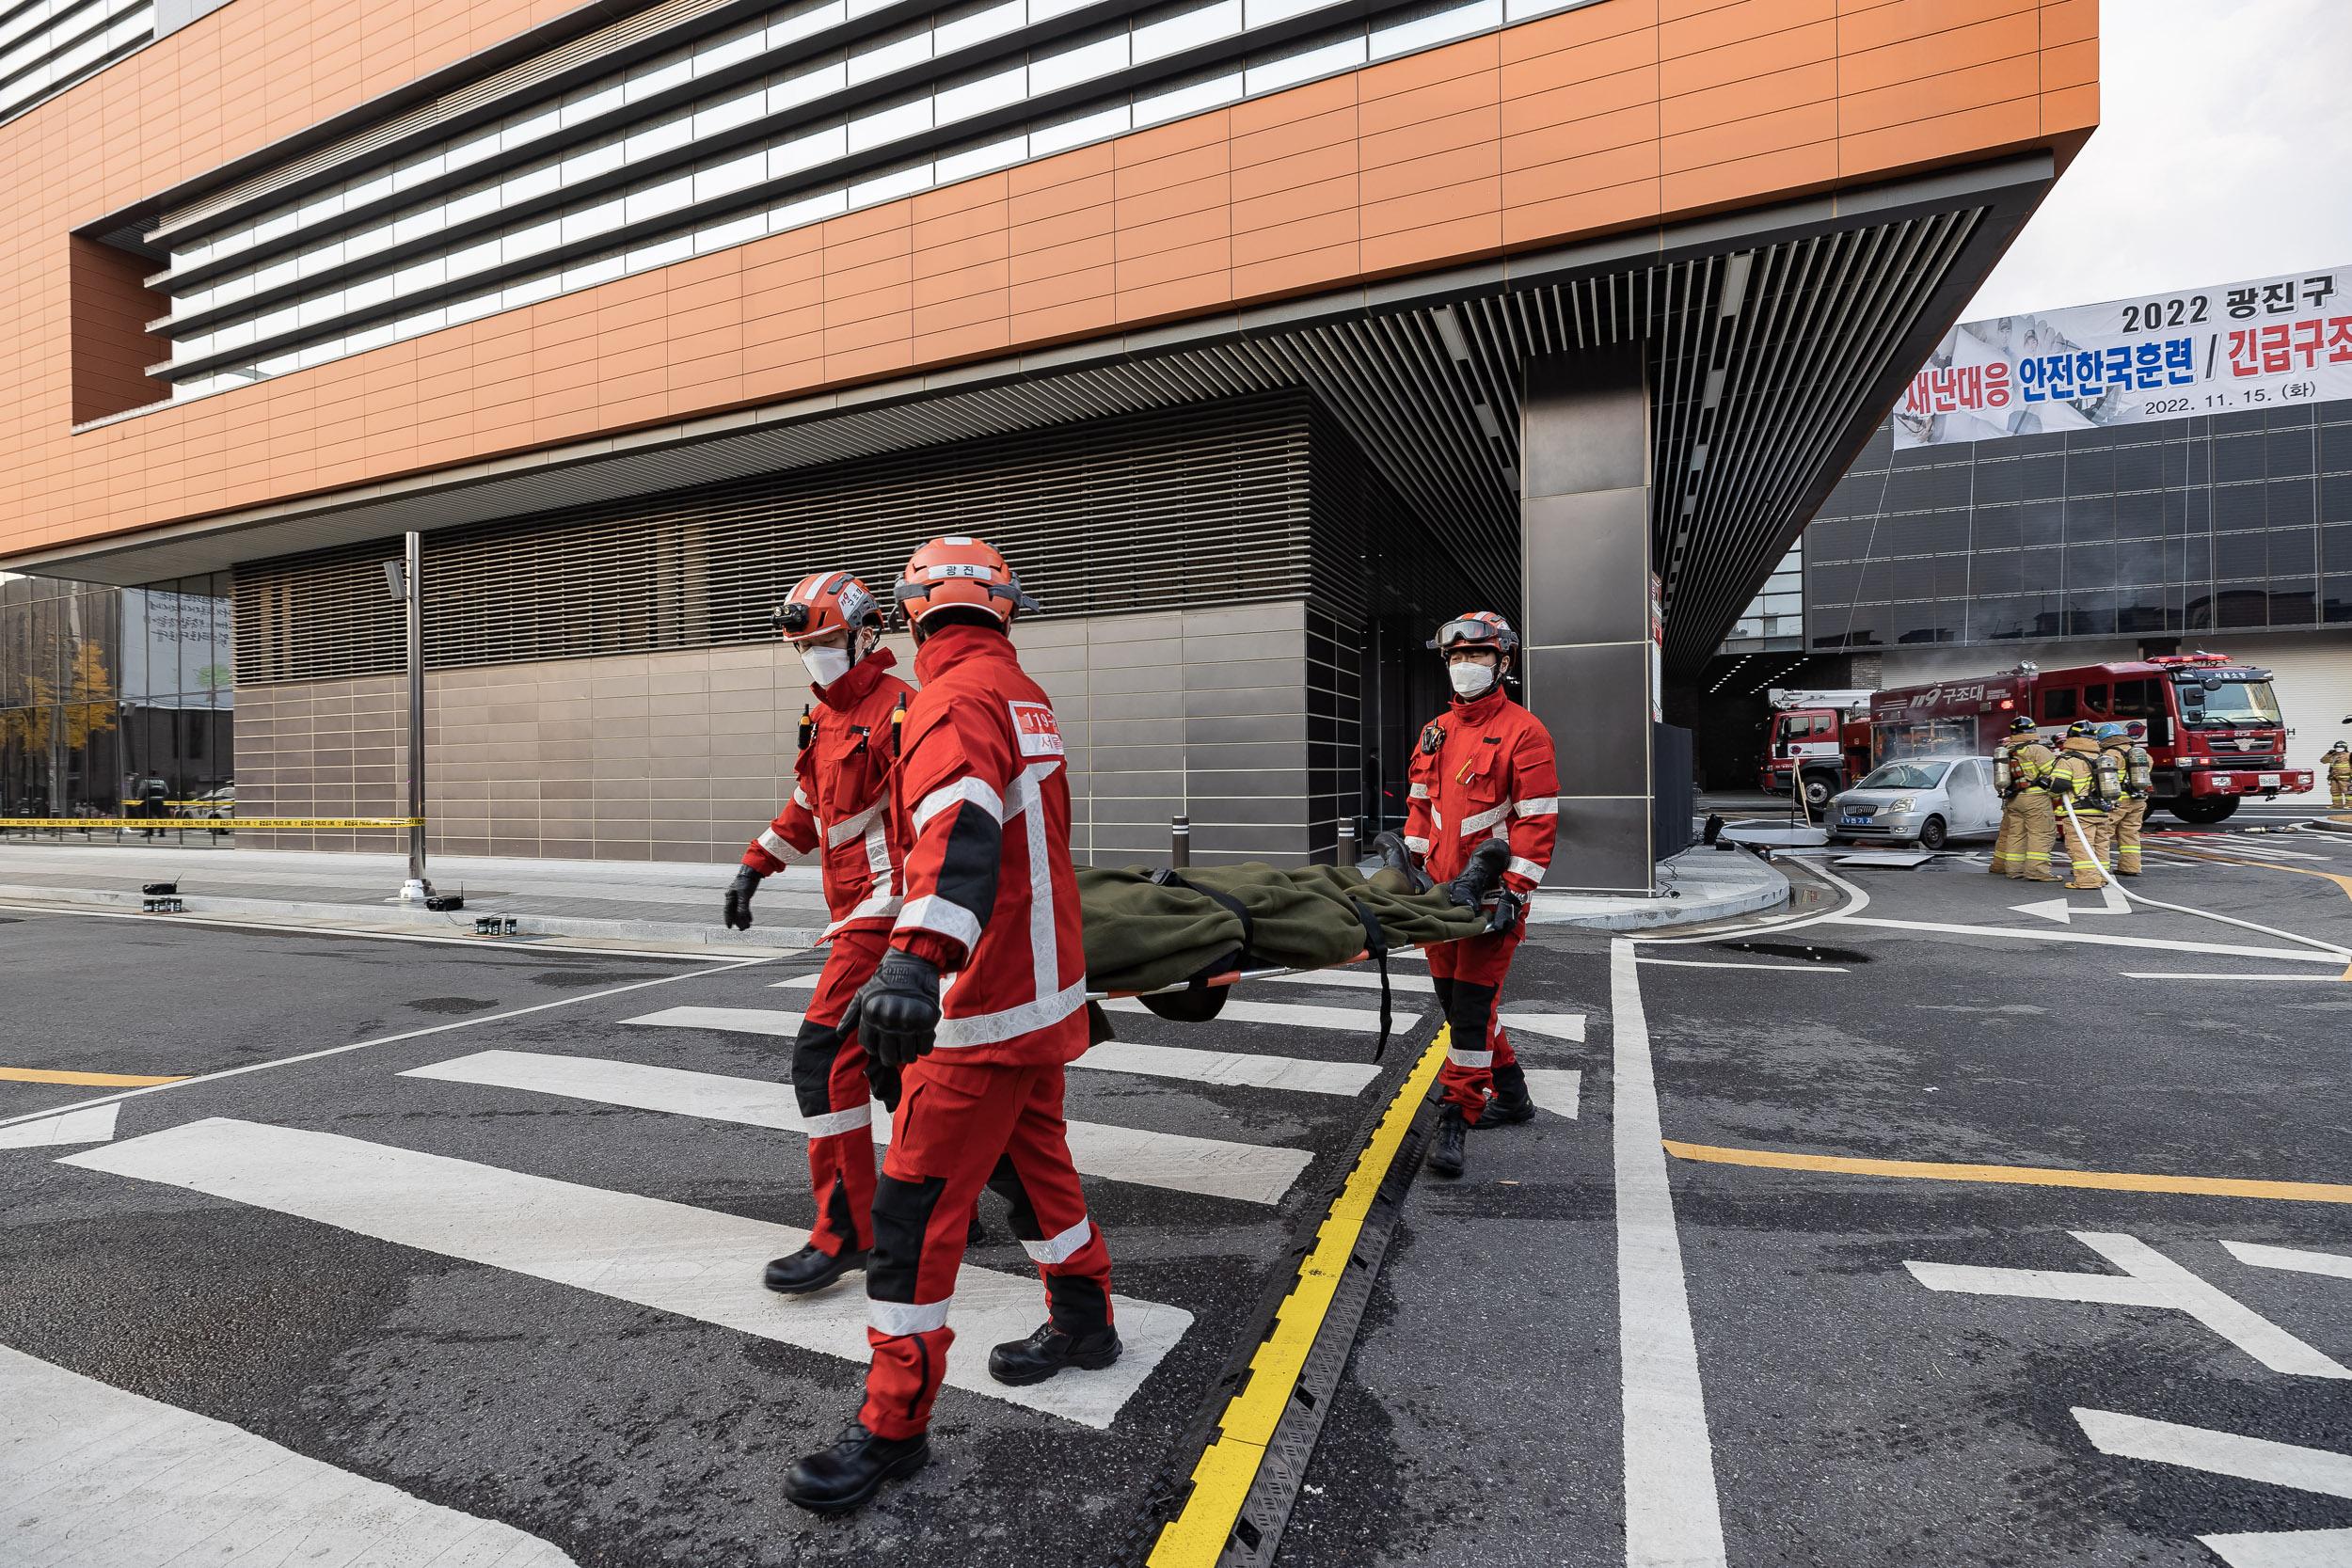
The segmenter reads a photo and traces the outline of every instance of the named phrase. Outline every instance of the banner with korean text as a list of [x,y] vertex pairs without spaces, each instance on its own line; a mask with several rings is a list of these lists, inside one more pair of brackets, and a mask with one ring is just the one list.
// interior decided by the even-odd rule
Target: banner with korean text
[[1900,449],[2151,421],[2352,397],[2352,265],[2134,299],[1963,324],[1948,334],[1913,380],[1894,412],[1894,444]]

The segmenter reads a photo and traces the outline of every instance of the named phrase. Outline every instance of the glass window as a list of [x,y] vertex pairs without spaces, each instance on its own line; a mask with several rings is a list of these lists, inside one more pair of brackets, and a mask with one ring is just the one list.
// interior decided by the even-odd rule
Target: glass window
[[1903,789],[1934,788],[1942,783],[1950,763],[1912,761],[1892,763],[1873,770],[1857,787]]
[[2281,719],[2271,683],[2266,680],[2220,680],[2209,688],[2197,676],[2175,677],[2174,684],[2185,716],[2190,722],[2227,720],[2239,722],[2278,724]]
[[2116,633],[2121,634],[2161,632],[2167,628],[2168,623],[2162,590],[2156,586],[2149,586],[2122,590],[2116,594]]
[[2139,717],[2147,715],[2145,689],[2146,683],[2140,679],[2115,682],[2113,694],[2112,712],[2116,718]]
[[2313,469],[2312,432],[2308,427],[2297,429],[2272,429],[2265,438],[2266,475],[2273,479],[2312,473]]
[[2074,688],[2043,688],[2039,695],[2041,711],[2039,716],[2042,721],[2072,721],[2077,717],[2077,695]]
[[2108,715],[2108,686],[2105,683],[2086,684],[2083,689],[2083,705],[2090,713],[2103,717]]
[[2231,483],[2266,479],[2265,457],[2265,438],[2257,434],[2217,438],[2212,443],[2213,478],[2217,483]]
[[1973,522],[1975,547],[1979,550],[2013,548],[2023,543],[2021,514],[2015,506],[1990,508],[1979,507],[1975,513]]
[[2271,528],[2289,528],[2312,525],[2316,519],[2314,486],[2310,479],[2294,479],[2281,482],[2276,480],[2266,486],[2266,522]]

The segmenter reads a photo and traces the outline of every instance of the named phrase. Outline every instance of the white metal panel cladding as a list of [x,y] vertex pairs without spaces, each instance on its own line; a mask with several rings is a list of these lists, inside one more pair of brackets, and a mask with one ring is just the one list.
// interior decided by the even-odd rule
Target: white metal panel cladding
[[0,124],[17,117],[153,40],[155,22],[152,0],[30,0],[0,8]]
[[[757,641],[772,637],[767,614],[811,564],[848,564],[879,587],[922,539],[951,531],[984,535],[1005,551],[1052,617],[1297,598],[1311,590],[1309,405],[1294,394],[1202,404],[1170,415],[1133,417],[777,475],[583,511],[448,530],[426,536],[424,572],[428,664],[439,669]],[[256,563],[235,574],[238,685],[389,673],[402,664],[398,609],[383,594],[380,543]]]

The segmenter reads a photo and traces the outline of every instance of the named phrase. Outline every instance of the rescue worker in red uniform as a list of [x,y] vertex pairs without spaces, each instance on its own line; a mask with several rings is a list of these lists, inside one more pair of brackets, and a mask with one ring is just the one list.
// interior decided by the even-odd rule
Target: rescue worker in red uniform
[[800,1459],[787,1481],[789,1499],[813,1513],[845,1513],[928,1462],[927,1427],[955,1335],[947,1322],[971,1212],[983,1183],[1009,1202],[1012,1229],[1043,1275],[1048,1319],[1030,1338],[994,1346],[987,1365],[996,1381],[1018,1386],[1116,1362],[1122,1347],[1112,1322],[1107,1245],[1088,1212],[1067,1146],[1063,1112],[1064,1066],[1089,1049],[1081,914],[1069,845],[1071,809],[1063,743],[1048,698],[1020,667],[1007,627],[1028,601],[1000,554],[981,541],[952,536],[928,543],[911,558],[896,592],[919,642],[914,668],[921,689],[910,706],[889,813],[906,850],[903,905],[878,971],[859,996],[859,1035],[883,1075],[899,1072],[894,1131],[874,1202],[874,1246],[866,1272],[872,1360],[859,1418],[834,1445]]
[[896,657],[877,644],[884,623],[881,609],[861,580],[845,571],[812,573],[794,587],[775,619],[783,641],[796,645],[812,682],[816,704],[805,709],[792,798],[748,848],[723,902],[726,926],[749,930],[753,896],[763,879],[802,856],[818,852],[831,922],[818,940],[830,950],[793,1046],[791,1075],[801,1114],[810,1122],[809,1158],[818,1218],[805,1247],[767,1266],[764,1282],[771,1290],[795,1294],[817,1291],[868,1261],[875,1169],[865,1054],[842,1021],[851,1000],[876,971],[900,905],[899,870],[885,815],[898,725],[913,688],[889,673]]
[[[1429,967],[1450,1031],[1448,1058],[1439,1077],[1445,1105],[1427,1163],[1439,1176],[1459,1177],[1465,1165],[1464,1133],[1469,1127],[1505,1125],[1533,1119],[1534,1108],[1507,1036],[1497,1021],[1499,993],[1524,929],[1519,919],[1526,899],[1547,871],[1556,837],[1558,787],[1553,743],[1546,728],[1504,690],[1518,639],[1502,616],[1481,610],[1446,623],[1428,646],[1440,652],[1454,693],[1449,711],[1423,729],[1409,766],[1410,799],[1404,847],[1434,879],[1450,883],[1454,904],[1493,907],[1487,933],[1428,949]],[[1499,876],[1474,856],[1479,847],[1499,839],[1510,851]]]

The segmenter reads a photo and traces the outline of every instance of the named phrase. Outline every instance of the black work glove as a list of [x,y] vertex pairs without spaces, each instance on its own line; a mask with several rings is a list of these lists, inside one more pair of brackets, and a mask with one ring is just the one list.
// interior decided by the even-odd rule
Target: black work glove
[[890,1069],[906,1066],[932,1050],[940,1014],[938,969],[931,962],[896,947],[886,950],[875,974],[860,991],[859,1039],[870,1057]]
[[724,895],[723,916],[726,927],[739,930],[749,930],[753,925],[751,910],[752,897],[763,879],[762,874],[746,864],[739,867]]
[[1497,904],[1490,916],[1486,934],[1502,935],[1513,929],[1520,920],[1525,901],[1520,896],[1506,889],[1500,895]]

